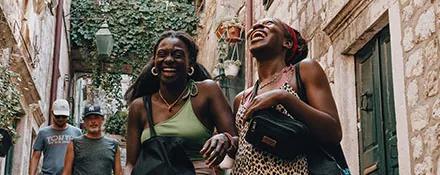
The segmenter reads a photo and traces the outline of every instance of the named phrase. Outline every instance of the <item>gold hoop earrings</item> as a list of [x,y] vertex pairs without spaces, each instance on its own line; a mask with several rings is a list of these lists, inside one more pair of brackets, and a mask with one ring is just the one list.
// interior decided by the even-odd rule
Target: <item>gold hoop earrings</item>
[[152,75],[157,76],[159,74],[155,66],[153,66],[151,70]]
[[192,76],[194,73],[194,68],[192,67],[190,67],[190,71],[188,73],[189,76]]

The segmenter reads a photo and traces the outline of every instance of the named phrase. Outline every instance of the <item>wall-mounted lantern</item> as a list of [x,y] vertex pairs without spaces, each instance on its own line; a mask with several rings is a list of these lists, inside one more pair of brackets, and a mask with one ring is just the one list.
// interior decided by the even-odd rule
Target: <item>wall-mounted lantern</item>
[[95,35],[96,39],[96,43],[98,55],[109,56],[111,54],[114,42],[113,39],[112,34],[108,28],[108,26],[105,22],[104,24],[102,24],[100,28],[96,33]]

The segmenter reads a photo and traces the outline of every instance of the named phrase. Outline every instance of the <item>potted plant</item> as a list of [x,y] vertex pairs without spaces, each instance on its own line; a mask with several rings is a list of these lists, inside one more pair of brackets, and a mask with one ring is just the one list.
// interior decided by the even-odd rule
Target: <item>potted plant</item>
[[[220,39],[218,45],[219,60],[219,64],[216,65],[216,68],[221,69],[223,69],[223,72],[219,71],[221,70],[216,71],[220,74],[220,72],[224,74],[227,78],[232,78],[237,76],[241,65],[241,62],[239,56],[238,47],[238,43],[229,43],[225,42],[225,39]],[[229,49],[232,49],[232,51],[229,55]]]
[[221,22],[220,23],[216,30],[216,35],[218,39],[222,38],[226,39],[224,40],[231,43],[235,43],[241,41],[241,36],[243,28],[243,26],[241,22],[239,21],[237,17],[232,17],[234,18],[227,19]]
[[227,76],[229,78],[233,78],[237,76],[241,65],[241,61],[239,60],[225,60],[224,63],[223,62],[225,69],[224,67],[225,76]]

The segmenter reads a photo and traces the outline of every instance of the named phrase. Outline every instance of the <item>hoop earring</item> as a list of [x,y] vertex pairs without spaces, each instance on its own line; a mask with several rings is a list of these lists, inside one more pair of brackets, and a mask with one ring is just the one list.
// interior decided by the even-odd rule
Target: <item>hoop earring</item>
[[154,67],[156,66],[152,67],[151,72],[154,76],[156,76],[160,73],[158,73],[156,67]]
[[190,67],[190,71],[188,73],[189,76],[192,76],[194,73],[194,68],[192,67]]

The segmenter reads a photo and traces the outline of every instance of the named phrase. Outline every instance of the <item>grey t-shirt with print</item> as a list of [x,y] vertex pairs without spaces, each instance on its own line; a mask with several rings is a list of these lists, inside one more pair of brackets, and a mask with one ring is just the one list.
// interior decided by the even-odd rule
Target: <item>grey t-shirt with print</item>
[[72,139],[74,151],[73,175],[111,175],[114,168],[115,156],[119,146],[119,143],[115,140],[104,136],[96,139],[94,138],[89,138],[83,135],[83,136]]
[[64,159],[68,143],[75,137],[82,135],[81,130],[75,127],[68,125],[66,129],[62,130],[58,130],[54,129],[50,126],[45,127],[40,129],[35,142],[33,149],[37,151],[42,151],[44,156],[43,161],[42,173],[44,174],[57,175],[62,173],[64,165]]

